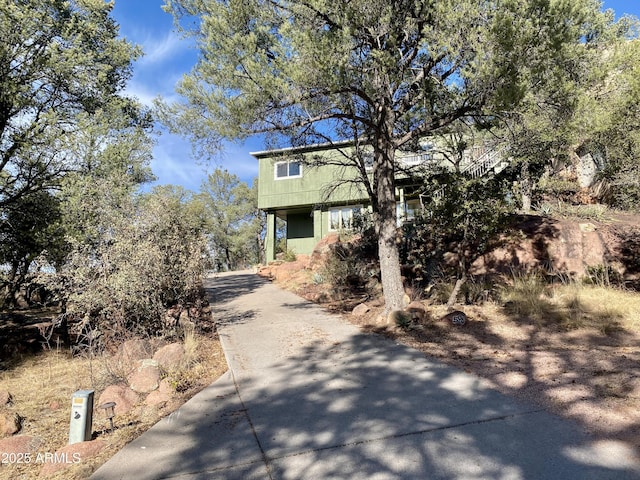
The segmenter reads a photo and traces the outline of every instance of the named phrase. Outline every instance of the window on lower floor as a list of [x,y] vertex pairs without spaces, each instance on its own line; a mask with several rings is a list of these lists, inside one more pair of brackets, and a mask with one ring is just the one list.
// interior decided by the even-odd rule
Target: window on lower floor
[[353,228],[353,224],[354,216],[360,213],[362,210],[362,206],[351,206],[347,207],[338,207],[329,209],[329,231],[345,230],[349,230]]
[[421,210],[421,204],[419,199],[412,199],[406,201],[406,210],[405,219],[408,221],[414,220]]
[[404,222],[413,221],[421,210],[421,205],[419,199],[412,199],[408,200],[403,204],[399,202],[396,204],[396,208],[397,222],[398,226],[402,225]]

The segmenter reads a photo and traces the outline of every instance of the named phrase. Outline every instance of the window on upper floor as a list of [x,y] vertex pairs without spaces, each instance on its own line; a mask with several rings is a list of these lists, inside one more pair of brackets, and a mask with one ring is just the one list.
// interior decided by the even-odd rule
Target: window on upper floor
[[275,179],[297,178],[302,177],[302,165],[300,161],[286,161],[282,162],[277,162],[275,165]]
[[398,160],[406,167],[423,166],[430,163],[434,161],[434,150],[432,146],[425,146],[421,152],[417,153],[406,153],[398,156]]

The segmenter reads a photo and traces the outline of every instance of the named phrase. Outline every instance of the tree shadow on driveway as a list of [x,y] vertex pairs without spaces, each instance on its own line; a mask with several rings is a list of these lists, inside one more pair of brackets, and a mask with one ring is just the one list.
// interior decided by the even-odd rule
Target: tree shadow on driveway
[[[640,474],[636,457],[622,445],[596,443],[576,425],[529,404],[519,402],[490,388],[485,380],[427,358],[421,353],[384,337],[364,333],[315,307],[304,310],[282,307],[295,299],[270,287],[257,296],[250,295],[221,306],[241,314],[243,310],[256,313],[243,324],[232,324],[223,331],[233,339],[231,372],[130,445],[131,469],[120,470],[127,457],[118,458],[109,473],[95,478],[334,479],[636,479]],[[240,332],[251,337],[245,339],[235,336]]]

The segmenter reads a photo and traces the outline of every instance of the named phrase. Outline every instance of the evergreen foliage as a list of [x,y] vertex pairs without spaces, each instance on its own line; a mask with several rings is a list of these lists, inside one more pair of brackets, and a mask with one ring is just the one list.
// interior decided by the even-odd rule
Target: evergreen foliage
[[[564,80],[581,68],[584,48],[602,41],[603,29],[613,20],[603,17],[598,0],[555,1],[525,0],[488,1],[466,0],[385,1],[371,0],[347,1],[242,1],[168,0],[167,9],[175,14],[178,26],[183,18],[196,19],[194,31],[185,26],[185,33],[194,35],[201,51],[201,60],[178,88],[185,100],[183,104],[160,105],[160,111],[171,129],[185,133],[204,148],[219,147],[222,138],[240,139],[255,133],[269,133],[274,141],[294,146],[336,140],[352,140],[355,153],[343,159],[359,170],[374,209],[383,287],[387,309],[401,308],[403,291],[396,238],[395,178],[399,168],[394,153],[399,150],[420,150],[420,140],[429,135],[445,135],[458,123],[487,127],[525,107],[531,91],[545,91],[550,100],[561,98],[570,84]],[[364,155],[372,150],[373,158],[371,175]]]

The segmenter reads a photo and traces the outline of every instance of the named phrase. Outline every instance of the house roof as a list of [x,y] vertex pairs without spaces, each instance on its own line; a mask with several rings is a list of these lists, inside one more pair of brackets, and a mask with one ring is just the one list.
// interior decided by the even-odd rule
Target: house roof
[[313,144],[295,147],[289,147],[277,149],[258,151],[249,153],[253,156],[257,159],[278,156],[283,156],[298,153],[305,153],[315,151],[321,151],[348,146],[353,144],[353,141],[349,140],[341,140],[341,141],[321,143],[319,144]]

